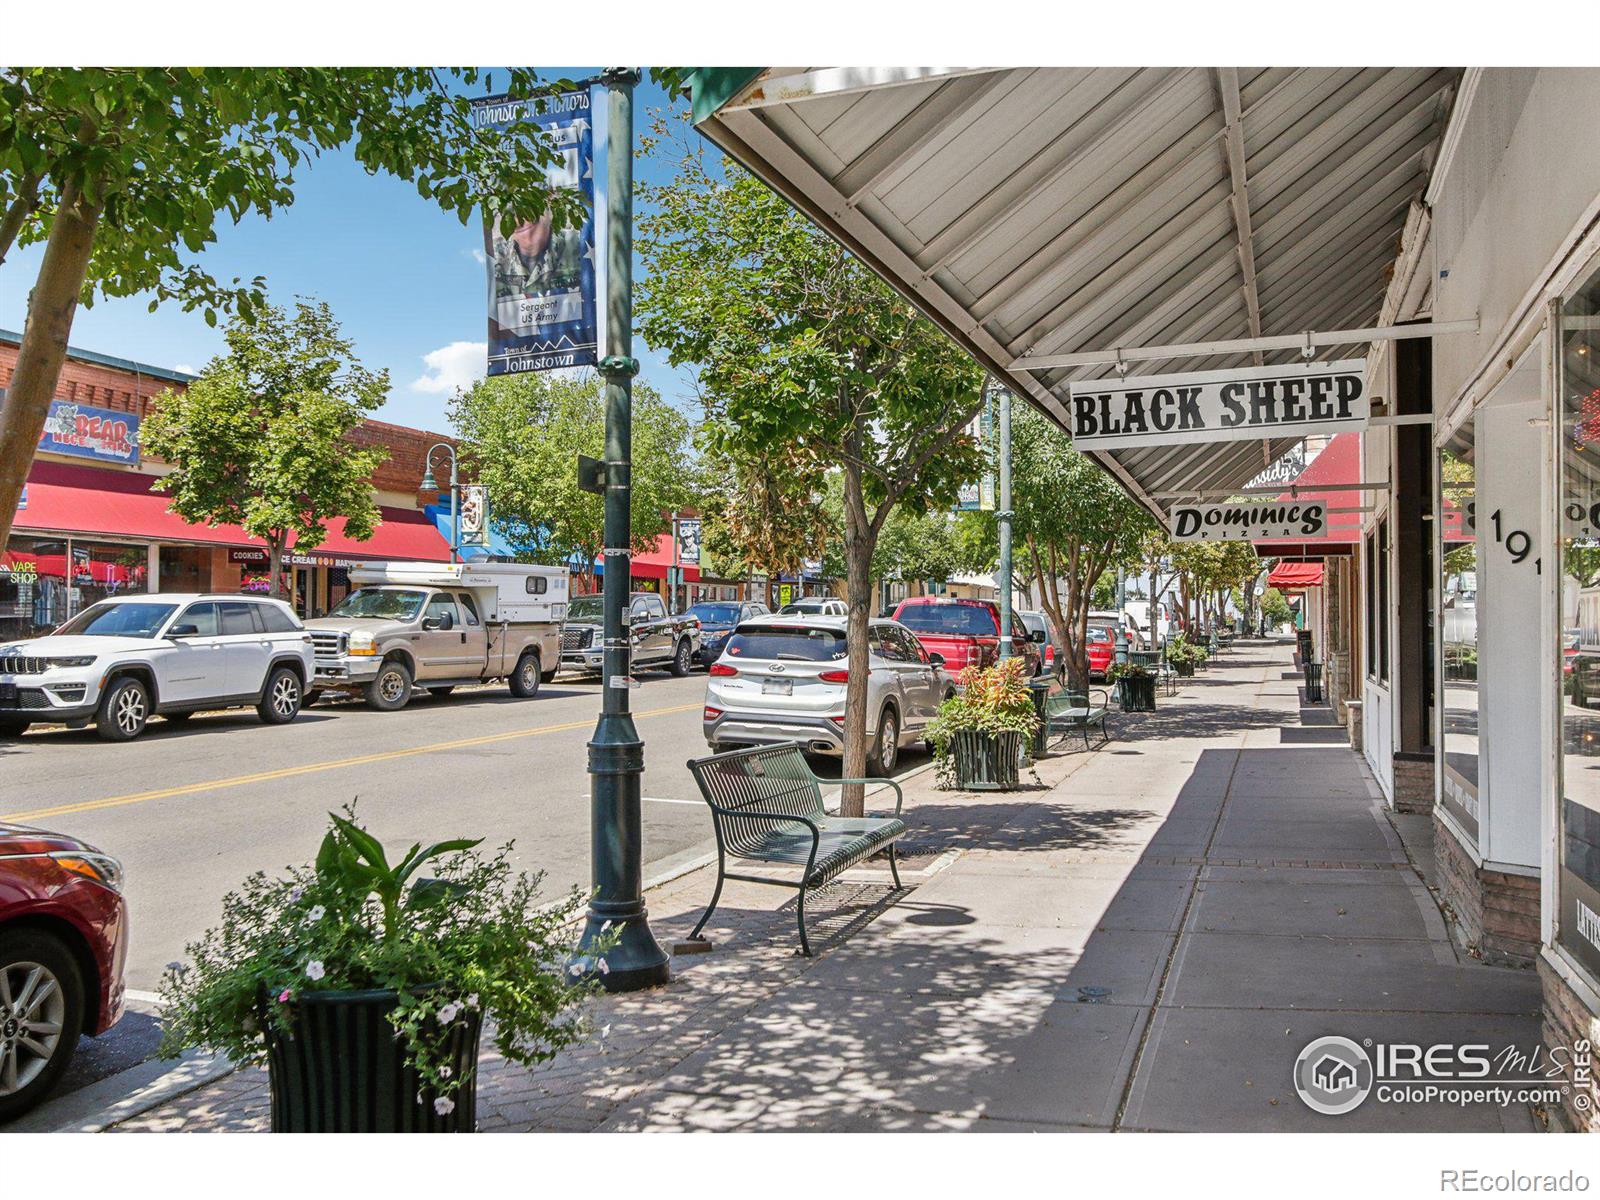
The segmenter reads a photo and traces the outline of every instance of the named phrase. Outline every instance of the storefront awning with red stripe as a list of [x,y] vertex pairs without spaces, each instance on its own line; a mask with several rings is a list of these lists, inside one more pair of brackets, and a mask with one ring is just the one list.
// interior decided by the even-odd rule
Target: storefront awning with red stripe
[[1281,562],[1272,568],[1268,576],[1267,584],[1280,590],[1299,589],[1322,585],[1324,581],[1324,564],[1317,562]]
[[[1306,556],[1352,554],[1361,541],[1361,515],[1356,510],[1362,506],[1362,491],[1342,490],[1362,481],[1361,434],[1351,432],[1335,435],[1294,480],[1293,490],[1279,495],[1279,501],[1321,502],[1327,511],[1327,529],[1321,537],[1309,540],[1259,539],[1254,543],[1259,553],[1266,557],[1288,555]],[[1337,484],[1341,490],[1325,491],[1320,489]]]
[[[74,535],[261,548],[264,544],[237,526],[224,524],[191,524],[170,511],[168,497],[151,489],[155,476],[40,461],[30,471],[23,505],[18,508],[14,525],[15,534],[61,533]],[[345,535],[342,517],[329,521],[327,539],[313,551],[318,557],[374,560],[449,561],[449,546],[423,512],[380,506],[381,522],[372,538],[362,542]]]

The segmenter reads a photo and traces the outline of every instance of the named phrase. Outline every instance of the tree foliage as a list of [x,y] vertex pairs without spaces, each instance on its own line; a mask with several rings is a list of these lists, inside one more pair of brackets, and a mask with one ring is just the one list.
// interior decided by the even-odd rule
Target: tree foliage
[[356,447],[348,437],[383,401],[388,391],[388,372],[364,369],[325,303],[300,300],[292,314],[269,304],[259,307],[253,324],[236,317],[224,333],[228,352],[212,360],[186,391],[164,391],[140,430],[144,449],[175,467],[153,486],[171,496],[171,509],[190,522],[235,523],[268,544],[271,588],[278,594],[281,557],[290,544],[307,551],[324,543],[330,518],[343,517],[345,534],[360,541],[371,537],[380,519],[368,480],[387,452]]
[[1073,447],[1067,435],[1032,407],[1018,406],[1013,415],[1012,467],[1013,536],[1030,561],[1041,590],[1043,604],[1058,632],[1057,656],[1074,688],[1088,685],[1087,620],[1095,581],[1119,566],[1135,567],[1154,521],[1105,471]]
[[[759,461],[803,495],[821,493],[829,468],[842,472],[850,685],[847,693],[845,775],[862,776],[865,764],[866,689],[872,558],[885,525],[898,506],[917,514],[952,507],[960,484],[975,477],[982,466],[976,446],[964,431],[981,404],[981,373],[972,361],[886,284],[756,179],[730,163],[718,172],[707,167],[701,147],[666,142],[667,118],[658,120],[648,149],[673,160],[676,176],[667,184],[639,188],[644,204],[636,245],[646,270],[637,290],[638,328],[648,343],[696,373],[706,414],[701,440],[712,456],[741,465]],[[859,812],[860,789],[852,789],[845,804]]]
[[[7,405],[0,420],[0,546],[4,543],[59,374],[76,306],[102,296],[151,295],[151,309],[168,300],[202,312],[211,324],[230,312],[248,320],[266,300],[263,278],[217,280],[197,258],[215,240],[219,218],[236,223],[252,213],[265,217],[293,203],[297,174],[323,152],[348,145],[363,168],[411,181],[420,194],[467,223],[480,206],[510,222],[550,212],[559,224],[581,220],[581,200],[548,185],[545,169],[558,158],[539,126],[527,118],[490,133],[475,126],[466,89],[486,82],[478,69],[380,68],[127,68],[0,68],[0,264],[14,244],[46,243]],[[527,96],[540,87],[532,70],[512,69],[504,76],[510,92]]]
[[[578,489],[576,455],[604,458],[604,383],[591,373],[578,378],[529,373],[485,379],[450,400],[449,419],[459,437],[463,466],[489,489],[492,523],[525,561],[558,565],[570,563],[592,590],[594,561],[604,547],[603,497]],[[636,554],[649,550],[668,528],[668,512],[693,506],[697,497],[690,420],[648,385],[637,381],[633,389],[632,549]]]

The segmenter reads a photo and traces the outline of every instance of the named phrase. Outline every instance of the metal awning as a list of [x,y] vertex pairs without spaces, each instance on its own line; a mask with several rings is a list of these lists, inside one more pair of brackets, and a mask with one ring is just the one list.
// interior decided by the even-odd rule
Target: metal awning
[[[1367,327],[1379,323],[1405,231],[1415,225],[1460,71],[1426,68],[720,68],[695,71],[690,85],[697,128],[878,271],[1016,391],[1064,425],[1069,382],[1111,373],[1104,365],[1030,371],[1028,357]],[[1101,451],[1094,456],[1152,511],[1164,515],[1171,494],[1239,487],[1295,443],[1290,439]],[[1130,363],[1129,376],[1294,361],[1296,350]],[[1318,356],[1333,359],[1364,353],[1360,345],[1324,348]]]

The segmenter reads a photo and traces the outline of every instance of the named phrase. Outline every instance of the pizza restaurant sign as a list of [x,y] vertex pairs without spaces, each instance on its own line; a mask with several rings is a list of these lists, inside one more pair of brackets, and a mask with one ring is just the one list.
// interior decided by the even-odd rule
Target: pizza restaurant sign
[[1371,412],[1365,381],[1365,358],[1330,362],[1197,372],[1177,375],[1083,381],[1071,384],[1070,431],[1076,448],[1087,450],[1226,441],[1300,437],[1307,434],[1364,428]]
[[1177,505],[1170,512],[1170,528],[1173,541],[1285,539],[1315,539],[1323,537],[1327,531],[1326,506],[1321,502],[1276,501],[1267,503],[1201,504]]

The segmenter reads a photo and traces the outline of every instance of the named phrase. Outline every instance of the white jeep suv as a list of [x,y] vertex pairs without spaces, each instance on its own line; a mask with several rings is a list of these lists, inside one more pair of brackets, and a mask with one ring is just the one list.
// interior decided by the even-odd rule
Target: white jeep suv
[[16,736],[35,723],[63,723],[76,729],[93,721],[102,739],[124,741],[139,736],[152,713],[177,723],[198,711],[253,705],[263,721],[276,725],[294,720],[315,667],[311,638],[288,605],[280,601],[245,595],[155,594],[108,599],[92,605],[48,636],[15,643],[0,643],[0,736]]

